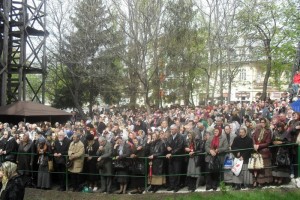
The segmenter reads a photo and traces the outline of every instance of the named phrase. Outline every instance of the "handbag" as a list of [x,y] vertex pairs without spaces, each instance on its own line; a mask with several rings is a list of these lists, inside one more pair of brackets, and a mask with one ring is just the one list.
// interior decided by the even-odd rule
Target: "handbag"
[[54,170],[53,161],[54,160],[48,160],[48,168],[49,172],[52,172]]
[[232,153],[227,154],[225,156],[224,163],[224,167],[222,168],[227,169],[231,169],[233,167],[234,163],[234,161]]
[[208,164],[208,170],[211,172],[216,172],[220,171],[220,160],[218,156],[211,156],[209,161]]
[[132,173],[138,175],[145,174],[145,164],[141,162],[134,162],[132,166]]
[[290,160],[289,156],[288,151],[282,148],[279,148],[279,149],[276,155],[275,165],[278,166],[289,166],[290,164]]
[[127,168],[126,167],[125,163],[123,161],[117,160],[113,160],[112,164],[114,168],[114,169],[119,170]]
[[237,159],[239,158],[234,158],[234,165],[231,170],[234,174],[235,176],[239,176],[239,175],[241,172],[243,164],[243,160]]
[[9,161],[14,162],[15,158],[15,156],[11,154],[7,154],[9,155],[6,155],[4,159],[5,161]]
[[258,170],[259,169],[263,169],[264,167],[263,158],[262,160],[262,155],[258,153],[254,153],[250,156],[252,157],[249,159],[248,165],[248,169]]
[[74,163],[73,160],[68,160],[66,163],[66,167],[69,168],[71,168],[72,167]]

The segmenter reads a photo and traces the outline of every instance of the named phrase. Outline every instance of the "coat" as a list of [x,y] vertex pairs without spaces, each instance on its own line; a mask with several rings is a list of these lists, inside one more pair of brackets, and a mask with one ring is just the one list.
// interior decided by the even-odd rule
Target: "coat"
[[[167,152],[167,154],[176,155],[182,155],[184,154],[185,140],[182,134],[177,133],[177,134],[174,140],[172,135],[171,134],[167,140],[167,144],[166,142],[167,147],[171,147],[173,149],[169,152]],[[174,160],[180,160],[184,158],[185,157],[178,156],[171,158]]]
[[0,200],[20,200],[24,199],[25,191],[25,184],[22,177],[23,176],[17,175],[8,180],[6,187],[1,194]]
[[[224,152],[228,150],[228,143],[225,135],[224,134],[220,134],[222,135],[219,138],[219,145],[218,152],[217,156],[219,156],[220,164],[223,164],[224,162],[225,153]],[[208,139],[208,140],[205,144],[205,150],[207,154],[205,158],[205,162],[209,162],[212,156],[211,157],[210,151],[211,147],[211,143],[214,137],[213,136]]]
[[76,143],[73,142],[75,141],[72,141],[69,147],[68,154],[69,158],[72,154],[73,158],[73,165],[67,170],[70,171],[72,173],[78,173],[82,172],[84,163],[84,152],[85,154],[84,144],[80,141],[79,141]]
[[152,174],[155,175],[162,175],[164,171],[164,158],[158,158],[165,155],[166,150],[164,142],[161,140],[157,140],[153,142],[150,142],[152,143],[146,145],[146,155],[150,156],[153,155],[152,166]]
[[259,143],[258,138],[260,133],[260,129],[257,129],[253,134],[253,144],[257,144],[259,145],[258,152],[259,153],[262,155],[262,158],[270,158],[271,160],[271,152],[269,148],[270,143],[271,145],[272,139],[271,131],[270,129],[266,129],[263,136],[262,140]]
[[108,141],[107,140],[105,146],[104,144],[104,148],[101,152],[98,148],[98,150],[96,154],[97,156],[101,157],[101,160],[104,160],[104,165],[102,169],[100,169],[100,174],[103,175],[112,175],[112,157],[111,159],[112,153],[112,146],[110,142]]
[[66,156],[68,155],[68,151],[70,143],[70,140],[66,137],[62,140],[62,144],[61,145],[59,140],[56,140],[54,143],[54,149],[53,153],[58,153],[63,154],[59,157],[54,157],[54,160],[56,164],[66,164]]
[[19,172],[20,171],[23,171],[24,174],[28,175],[30,174],[30,170],[32,170],[31,166],[33,165],[34,156],[33,152],[34,148],[34,145],[32,141],[30,140],[26,143],[21,142],[18,149],[18,153],[19,153],[17,156],[18,166],[17,164]]
[[[249,158],[251,157],[251,153],[254,151],[250,148],[253,148],[253,142],[251,138],[247,135],[247,136],[243,138],[239,136],[235,137],[232,144],[231,149],[236,151],[232,151],[234,152],[233,153],[236,158],[240,158],[237,156],[239,152],[239,154],[242,158],[243,156],[243,164],[248,164]],[[240,149],[247,149],[245,150],[237,151]]]
[[127,170],[130,164],[130,158],[127,158],[130,156],[131,152],[131,148],[129,144],[125,142],[124,145],[123,150],[123,154],[121,155],[119,154],[119,150],[120,146],[119,146],[115,149],[113,151],[113,155],[114,157],[119,156],[118,160],[121,162],[123,162],[126,167],[126,171]]
[[7,161],[15,162],[16,158],[16,155],[10,152],[17,152],[18,148],[18,145],[14,137],[12,136],[11,136],[7,139],[8,140],[4,142],[5,145],[3,151],[6,151],[6,154],[4,156],[4,160]]

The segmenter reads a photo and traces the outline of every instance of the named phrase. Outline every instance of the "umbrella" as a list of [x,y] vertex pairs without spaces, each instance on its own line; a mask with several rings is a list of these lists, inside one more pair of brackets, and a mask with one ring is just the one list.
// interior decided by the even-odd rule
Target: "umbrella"
[[295,112],[300,112],[300,100],[298,100],[294,102],[290,105]]

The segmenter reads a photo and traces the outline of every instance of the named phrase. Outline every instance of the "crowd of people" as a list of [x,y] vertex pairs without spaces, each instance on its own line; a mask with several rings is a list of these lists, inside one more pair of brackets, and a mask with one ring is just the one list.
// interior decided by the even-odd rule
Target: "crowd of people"
[[[82,191],[124,194],[128,193],[135,194],[146,192],[155,192],[162,188],[176,192],[186,186],[191,193],[201,186],[205,186],[207,190],[217,190],[221,181],[235,189],[259,187],[270,184],[279,185],[286,183],[297,176],[298,153],[296,144],[299,139],[300,123],[300,113],[293,111],[285,100],[274,100],[270,100],[247,103],[235,103],[219,105],[198,106],[194,107],[174,106],[167,109],[155,110],[151,113],[141,110],[119,109],[101,110],[94,109],[93,118],[86,120],[77,120],[76,114],[66,124],[43,122],[34,124],[21,122],[16,125],[5,123],[0,123],[0,158],[2,163],[8,161],[16,164],[18,173],[23,176],[27,186],[50,190],[54,185],[59,186],[58,190],[63,191],[70,186],[73,191]],[[224,167],[224,162],[229,157],[236,158],[243,161],[242,172],[236,175],[230,169]],[[263,167],[259,169],[248,168],[248,162],[254,152],[260,153],[263,161]],[[286,163],[280,165],[278,160],[280,156]]]

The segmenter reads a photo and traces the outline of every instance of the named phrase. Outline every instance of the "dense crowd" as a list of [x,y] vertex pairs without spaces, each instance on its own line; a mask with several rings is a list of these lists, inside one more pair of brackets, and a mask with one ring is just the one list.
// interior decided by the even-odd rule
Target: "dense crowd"
[[[128,190],[132,194],[147,192],[154,192],[164,187],[169,191],[176,192],[187,185],[189,191],[193,192],[200,186],[206,186],[206,190],[217,190],[221,181],[235,189],[259,187],[271,184],[280,185],[297,176],[297,148],[296,144],[300,128],[300,113],[293,111],[284,99],[271,101],[271,100],[246,103],[238,103],[190,107],[176,106],[167,109],[155,110],[151,113],[141,110],[119,109],[101,110],[94,109],[93,118],[88,120],[77,120],[76,114],[65,124],[56,123],[52,126],[48,121],[34,124],[21,122],[16,125],[5,123],[0,123],[0,154],[1,162],[10,161],[17,164],[18,173],[23,176],[27,186],[48,189],[58,184],[61,191],[66,190],[66,178],[70,180],[70,185],[73,191],[82,191],[125,194]],[[262,168],[250,168],[248,162],[254,152],[258,152],[262,160]],[[240,174],[235,174],[231,169],[235,164],[224,165],[235,158],[243,163]],[[283,159],[285,164],[279,164]],[[70,176],[66,177],[66,170]]]

